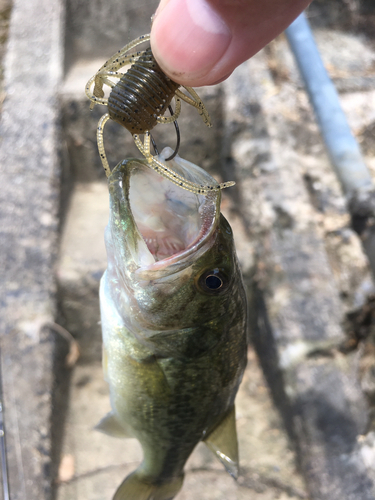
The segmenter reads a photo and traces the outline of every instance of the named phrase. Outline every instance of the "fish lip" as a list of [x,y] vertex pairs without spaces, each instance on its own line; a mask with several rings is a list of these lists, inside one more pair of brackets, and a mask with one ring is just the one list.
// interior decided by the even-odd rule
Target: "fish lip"
[[[139,230],[133,214],[129,197],[131,175],[140,166],[150,167],[146,159],[128,159],[118,164],[112,172],[109,178],[109,186],[111,202],[111,227],[117,226],[114,231],[120,231],[118,221],[126,217],[128,221],[127,229],[123,231],[122,244],[127,247],[126,256],[127,260],[131,257],[128,269],[135,279],[147,281],[175,273],[191,265],[191,256],[202,253],[213,244],[214,238],[211,238],[219,223],[221,194],[220,190],[211,191],[205,195],[197,195],[201,201],[199,210],[201,214],[202,225],[196,238],[184,249],[164,259],[150,263],[141,263],[140,248],[144,256],[147,252],[151,256],[144,239]],[[196,166],[205,178],[202,182],[212,183],[216,182],[209,174]],[[168,148],[161,153],[168,154]],[[128,238],[130,233],[132,237]]]

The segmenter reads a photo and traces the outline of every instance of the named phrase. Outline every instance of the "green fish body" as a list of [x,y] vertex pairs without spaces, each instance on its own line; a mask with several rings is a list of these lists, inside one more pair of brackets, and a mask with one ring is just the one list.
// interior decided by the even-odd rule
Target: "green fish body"
[[[103,373],[109,385],[112,410],[98,425],[98,429],[113,436],[138,438],[145,456],[139,468],[124,480],[115,494],[114,500],[172,500],[182,486],[184,465],[198,442],[203,440],[235,478],[238,473],[238,457],[234,401],[246,364],[246,302],[243,284],[235,252],[231,228],[220,212],[220,191],[199,195],[183,190],[152,171],[145,160],[127,160],[117,165],[109,178],[110,204],[110,218],[106,233],[108,267],[101,281],[100,299],[103,337]],[[207,184],[213,180],[204,170],[178,157],[169,163],[172,168],[192,182]],[[159,158],[163,161],[170,153],[166,149]]]

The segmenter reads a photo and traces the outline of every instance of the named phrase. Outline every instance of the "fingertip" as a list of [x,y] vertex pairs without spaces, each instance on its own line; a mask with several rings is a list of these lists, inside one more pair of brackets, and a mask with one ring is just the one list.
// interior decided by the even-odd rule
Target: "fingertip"
[[160,66],[169,77],[181,84],[193,86],[204,78],[222,57],[232,41],[232,34],[229,28],[222,18],[206,0],[163,0],[156,13],[151,30],[151,46],[155,57]]

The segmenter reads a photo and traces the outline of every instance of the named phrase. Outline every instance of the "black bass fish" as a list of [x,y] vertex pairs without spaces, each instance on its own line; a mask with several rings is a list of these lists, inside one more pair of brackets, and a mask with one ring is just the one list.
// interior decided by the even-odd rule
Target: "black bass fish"
[[[236,478],[238,474],[238,453],[234,401],[246,364],[246,299],[230,226],[220,212],[220,191],[199,195],[182,189],[149,168],[146,160],[131,159],[118,164],[109,177],[110,217],[106,232],[108,267],[101,280],[100,297],[103,339],[103,366],[105,378],[109,385],[112,410],[98,425],[98,429],[113,436],[137,438],[142,445],[144,457],[140,466],[124,480],[115,493],[114,500],[172,500],[182,486],[186,461],[199,441],[203,441],[223,463],[229,473]],[[214,181],[205,171],[177,156],[169,165],[186,179],[200,184]],[[159,157],[161,163],[172,151],[167,148]]]

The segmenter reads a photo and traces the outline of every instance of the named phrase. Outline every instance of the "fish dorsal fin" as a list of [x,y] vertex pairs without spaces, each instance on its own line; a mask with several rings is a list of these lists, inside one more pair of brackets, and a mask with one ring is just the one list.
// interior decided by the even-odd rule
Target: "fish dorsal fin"
[[235,407],[233,406],[232,408],[219,423],[209,434],[203,441],[207,446],[223,464],[228,472],[236,479],[238,478],[239,467],[238,462],[238,445],[236,428]]
[[132,430],[130,426],[126,426],[118,421],[114,413],[111,411],[101,419],[94,429],[104,433],[110,436],[120,438],[133,438],[134,436]]

